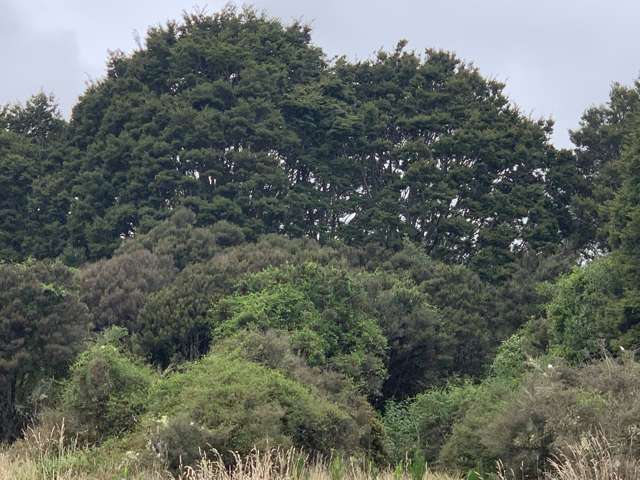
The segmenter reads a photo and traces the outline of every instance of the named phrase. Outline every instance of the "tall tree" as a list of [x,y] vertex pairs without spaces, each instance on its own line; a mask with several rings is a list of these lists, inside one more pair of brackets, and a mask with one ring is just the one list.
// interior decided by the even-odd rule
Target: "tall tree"
[[86,307],[78,298],[74,272],[60,264],[35,262],[24,264],[0,264],[0,364],[0,440],[14,439],[30,415],[30,394],[39,381],[47,377],[60,377],[65,374],[69,363],[82,346],[82,342],[89,330],[89,315]]
[[64,249],[66,242],[66,224],[69,207],[69,188],[74,175],[73,152],[66,143],[66,124],[62,118],[54,98],[39,92],[23,104],[8,105],[0,109],[0,167],[0,181],[6,183],[0,191],[0,203],[4,204],[2,216],[5,220],[0,232],[6,239],[1,241],[5,246],[0,246],[0,258],[23,259],[28,257],[43,258],[58,256]]
[[286,196],[287,180],[280,167],[279,147],[290,142],[278,104],[294,85],[314,79],[323,67],[322,51],[310,45],[309,30],[297,24],[287,27],[247,9],[239,13],[229,8],[213,16],[187,15],[181,23],[172,23],[149,32],[145,48],[129,56],[118,54],[111,58],[106,78],[89,89],[74,110],[70,133],[74,144],[84,152],[84,162],[74,186],[70,221],[73,244],[86,249],[91,259],[110,254],[123,237],[131,236],[140,224],[156,222],[175,206],[183,203],[196,211],[205,224],[227,219],[255,233],[281,231],[286,206],[281,200]]
[[611,201],[620,187],[624,174],[620,160],[625,144],[636,127],[638,112],[640,112],[640,82],[636,82],[633,86],[629,87],[615,83],[611,90],[609,100],[606,104],[590,108],[583,114],[579,129],[571,132],[571,138],[576,147],[576,166],[578,175],[574,182],[575,191],[571,203],[571,208],[577,221],[575,244],[589,253],[595,253],[608,249],[608,242],[607,224],[611,210],[605,205]]

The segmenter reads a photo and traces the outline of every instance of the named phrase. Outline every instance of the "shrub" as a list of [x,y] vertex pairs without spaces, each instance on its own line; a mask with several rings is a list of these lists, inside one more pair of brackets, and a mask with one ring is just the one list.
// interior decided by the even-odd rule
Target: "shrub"
[[468,468],[478,467],[491,472],[497,459],[502,460],[507,469],[516,471],[523,478],[536,478],[539,473],[548,469],[550,459],[566,452],[567,445],[576,445],[589,433],[599,429],[608,439],[614,449],[621,450],[633,444],[631,455],[640,455],[640,448],[631,441],[637,434],[637,426],[640,421],[640,407],[637,401],[637,393],[640,389],[640,364],[630,359],[619,361],[607,359],[582,367],[574,367],[550,364],[526,376],[519,388],[512,382],[492,380],[483,385],[479,392],[478,399],[469,409],[462,420],[456,424],[440,455],[443,464]]
[[255,328],[263,330],[280,329],[291,333],[294,349],[313,366],[330,367],[351,377],[371,396],[379,394],[382,383],[386,377],[386,340],[377,322],[367,314],[364,304],[364,292],[352,276],[344,270],[310,263],[297,267],[272,268],[245,277],[239,285],[239,293],[223,298],[212,311],[210,318],[214,326],[214,336],[219,339],[227,337],[242,329]]
[[139,315],[137,322],[140,332],[139,346],[143,354],[155,364],[165,368],[171,363],[177,363],[198,358],[209,350],[211,338],[211,328],[208,313],[211,308],[221,297],[231,294],[242,277],[262,270],[271,266],[280,266],[288,263],[296,264],[311,260],[321,264],[340,263],[340,255],[333,249],[319,246],[315,241],[300,239],[292,241],[281,236],[269,235],[261,238],[255,243],[240,245],[228,248],[205,262],[190,264],[179,273],[171,284],[149,296]]
[[600,352],[602,346],[606,346],[612,351],[617,351],[620,346],[630,347],[639,345],[638,328],[631,319],[626,319],[622,301],[624,293],[624,277],[619,264],[611,257],[605,257],[594,261],[586,266],[577,268],[570,274],[561,278],[555,285],[555,293],[547,308],[552,347],[571,362],[581,362],[587,360]]
[[155,379],[153,372],[147,367],[126,355],[113,342],[103,341],[97,343],[81,354],[71,369],[71,373],[63,393],[63,410],[70,423],[70,427],[88,441],[101,441],[107,438],[130,430],[136,425],[146,406],[148,392]]
[[400,462],[408,455],[419,455],[431,463],[437,460],[438,454],[449,435],[454,424],[462,418],[467,410],[477,399],[478,386],[468,382],[457,384],[451,384],[445,387],[437,387],[426,391],[407,401],[399,403],[390,402],[386,405],[384,418],[385,430],[390,445],[389,449],[392,457],[396,462]]
[[[234,353],[212,353],[157,384],[151,397],[147,423],[151,429],[151,443],[158,452],[163,452],[174,467],[175,460],[181,457],[185,464],[195,461],[193,454],[198,447],[204,450],[214,448],[221,452],[235,451],[247,453],[253,448],[282,447],[296,446],[311,451],[329,453],[332,449],[352,453],[363,450],[373,430],[368,418],[359,418],[320,394],[316,388],[303,385],[280,372],[249,361]],[[187,431],[194,433],[185,444],[175,440]]]
[[464,470],[475,469],[482,471],[493,471],[496,459],[485,445],[488,424],[503,413],[508,397],[518,385],[513,382],[508,382],[492,379],[484,382],[475,392],[473,400],[466,410],[459,411],[461,418],[453,424],[451,432],[447,437],[438,455],[438,462],[450,468],[459,468]]
[[245,236],[241,228],[226,221],[221,221],[207,227],[197,227],[196,222],[196,213],[186,208],[180,207],[167,219],[157,224],[147,232],[139,235],[123,244],[116,253],[120,254],[143,249],[148,250],[159,256],[170,256],[178,269],[182,270],[189,264],[206,261],[221,252],[224,248],[244,243]]
[[102,260],[85,266],[80,273],[82,299],[88,306],[93,318],[96,328],[100,330],[115,325],[127,328],[131,333],[136,332],[139,328],[136,321],[150,294],[157,291],[172,281],[175,275],[175,268],[170,257],[164,256],[158,256],[146,250],[141,249],[133,252],[123,254],[107,260]]

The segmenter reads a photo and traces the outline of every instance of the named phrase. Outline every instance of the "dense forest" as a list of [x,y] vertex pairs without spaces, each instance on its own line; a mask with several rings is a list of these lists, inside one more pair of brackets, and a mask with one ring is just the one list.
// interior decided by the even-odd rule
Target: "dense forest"
[[597,443],[620,471],[640,473],[640,367],[633,354],[640,345],[640,85],[613,85],[607,104],[588,108],[571,133],[572,149],[556,149],[550,141],[554,122],[525,115],[503,93],[504,84],[482,77],[477,68],[446,51],[409,52],[405,40],[367,60],[329,59],[312,41],[309,27],[230,7],[214,15],[195,13],[148,31],[144,46],[130,54],[112,53],[105,78],[90,84],[65,121],[53,97],[43,93],[0,109],[0,442],[0,474],[10,478],[151,478],[149,471],[178,476],[215,448],[223,465],[254,450],[291,449],[327,459],[333,480],[338,459],[357,459],[380,471],[401,464],[415,477],[420,466],[455,476],[541,478],[589,455],[581,446]]

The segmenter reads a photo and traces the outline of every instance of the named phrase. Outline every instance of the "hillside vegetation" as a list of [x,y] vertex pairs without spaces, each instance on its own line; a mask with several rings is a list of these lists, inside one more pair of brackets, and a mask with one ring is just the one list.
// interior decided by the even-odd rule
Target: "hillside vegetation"
[[409,52],[404,41],[368,60],[329,59],[312,41],[309,27],[229,7],[214,15],[194,14],[148,31],[144,48],[110,55],[106,77],[88,86],[68,122],[60,117],[54,99],[42,93],[0,112],[0,479],[363,479],[367,478],[600,480],[639,478],[640,365],[634,358],[640,339],[640,85],[613,85],[609,103],[587,109],[571,137],[576,148],[562,151],[551,145],[552,121],[528,118],[503,94],[503,84],[484,78],[475,67],[444,51]]

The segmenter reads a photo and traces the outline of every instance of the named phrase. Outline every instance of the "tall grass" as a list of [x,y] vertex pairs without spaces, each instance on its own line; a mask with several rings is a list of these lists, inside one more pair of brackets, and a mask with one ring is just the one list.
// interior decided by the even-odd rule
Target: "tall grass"
[[380,469],[370,462],[337,456],[326,458],[313,457],[296,449],[272,449],[265,452],[254,451],[244,456],[234,454],[231,464],[223,461],[222,455],[215,451],[210,454],[204,454],[195,465],[181,468],[178,473],[173,474],[157,466],[129,464],[118,459],[101,456],[98,462],[90,461],[94,451],[81,448],[74,442],[67,446],[64,441],[64,429],[47,432],[34,430],[15,446],[8,450],[0,451],[0,480],[167,480],[394,480],[459,480],[459,477],[429,471],[425,465],[418,465],[410,461],[396,467]]
[[163,480],[171,478],[162,468],[137,466],[135,456],[97,455],[97,450],[79,446],[77,437],[69,438],[65,430],[65,425],[63,420],[61,424],[42,425],[35,427],[27,427],[23,432],[22,438],[9,448],[0,449],[0,480],[112,480],[116,479],[139,480]]
[[587,436],[578,444],[570,446],[565,451],[550,462],[550,471],[544,476],[548,480],[633,480],[640,479],[640,460],[632,454],[631,449],[627,452],[618,452],[601,432]]
[[308,455],[295,449],[282,450],[277,448],[266,452],[255,451],[244,457],[236,454],[231,465],[225,464],[221,455],[215,452],[212,457],[203,456],[195,466],[186,468],[177,476],[177,480],[372,480],[376,479],[387,480],[455,480],[459,477],[429,471],[425,465],[419,466],[409,461],[395,468],[380,469],[370,462],[338,456],[327,458],[312,458]]
[[[631,447],[624,448],[609,441],[602,431],[598,431],[584,436],[579,443],[567,446],[558,454],[548,461],[546,471],[536,476],[540,480],[640,480],[640,459]],[[497,464],[497,480],[525,480],[530,478],[513,471],[507,471],[501,462]]]
[[[300,450],[275,448],[265,451],[255,450],[244,456],[233,454],[231,462],[223,460],[223,456],[214,450],[210,453],[204,453],[196,465],[181,467],[177,473],[167,472],[160,464],[140,462],[138,456],[98,450],[80,447],[75,439],[66,438],[64,422],[60,426],[29,428],[24,432],[24,437],[10,448],[0,450],[0,480],[376,480],[459,480],[464,477],[430,471],[422,459],[409,459],[394,468],[380,468],[368,461],[336,455],[328,458],[314,457]],[[585,437],[580,443],[568,447],[548,463],[548,471],[539,475],[539,480],[640,480],[640,460],[630,451],[620,453],[601,432]],[[497,478],[501,480],[521,478],[513,472],[507,473],[499,465]],[[478,475],[469,474],[465,478],[484,478]]]

